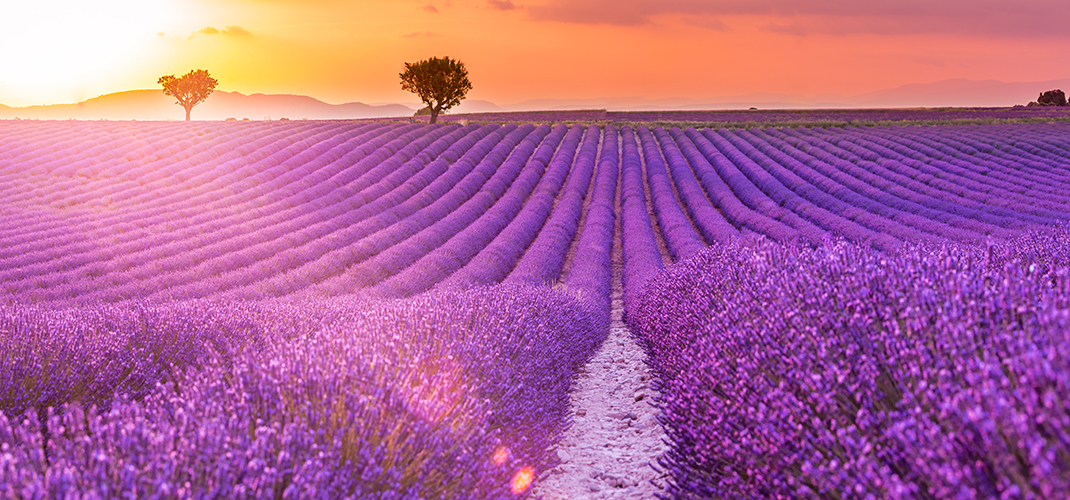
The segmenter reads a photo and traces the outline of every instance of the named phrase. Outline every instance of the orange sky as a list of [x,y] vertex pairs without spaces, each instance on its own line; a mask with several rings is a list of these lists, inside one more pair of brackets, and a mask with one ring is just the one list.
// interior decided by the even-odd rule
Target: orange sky
[[203,67],[219,80],[221,91],[306,94],[328,102],[416,102],[411,94],[401,91],[398,76],[404,62],[445,55],[465,62],[474,88],[468,97],[506,104],[532,99],[641,96],[646,98],[687,97],[705,99],[768,92],[818,96],[822,94],[852,95],[902,85],[954,78],[1038,81],[1069,78],[1070,2],[1050,0],[902,0],[893,2],[840,0],[99,0],[38,0],[0,9],[0,104],[75,102],[109,92],[156,87],[157,77]]

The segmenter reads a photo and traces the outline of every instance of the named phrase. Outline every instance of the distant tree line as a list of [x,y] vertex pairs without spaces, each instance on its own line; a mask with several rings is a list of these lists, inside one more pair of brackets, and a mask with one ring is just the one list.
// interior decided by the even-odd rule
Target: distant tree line
[[1068,106],[1068,101],[1063,91],[1059,89],[1055,89],[1040,93],[1038,99],[1029,103],[1027,106],[1031,107],[1044,106]]

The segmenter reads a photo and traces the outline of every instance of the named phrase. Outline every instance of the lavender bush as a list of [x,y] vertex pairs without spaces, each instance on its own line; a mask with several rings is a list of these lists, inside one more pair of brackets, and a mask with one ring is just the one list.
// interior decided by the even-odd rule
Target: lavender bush
[[667,495],[678,498],[1050,498],[1070,489],[1070,273],[1067,267],[1066,229],[1061,232],[1027,236],[1028,245],[1013,242],[984,249],[970,246],[908,247],[893,255],[839,241],[814,249],[762,242],[712,247],[695,258],[666,270],[649,284],[631,321],[650,353],[650,366],[660,375],[662,418],[673,447],[660,463],[672,477]]
[[[605,335],[594,316],[567,295],[544,289],[505,286],[457,292],[437,292],[401,301],[371,301],[351,298],[264,303],[243,313],[216,305],[200,305],[220,315],[253,323],[267,335],[263,346],[244,349],[225,363],[218,358],[198,359],[199,369],[163,380],[149,393],[118,392],[106,409],[85,398],[52,399],[46,410],[22,412],[19,404],[4,403],[0,418],[0,497],[79,497],[388,498],[514,498],[528,491],[514,491],[513,478],[525,471],[543,471],[554,464],[548,449],[565,427],[571,380]],[[41,327],[41,336],[79,345],[89,354],[108,349],[107,341],[92,333]],[[70,367],[84,378],[113,373],[93,365]],[[141,365],[165,370],[171,360],[157,357]],[[188,335],[209,336],[228,325],[214,325]],[[122,389],[137,373],[108,378]],[[6,365],[2,374],[9,381],[17,366]]]

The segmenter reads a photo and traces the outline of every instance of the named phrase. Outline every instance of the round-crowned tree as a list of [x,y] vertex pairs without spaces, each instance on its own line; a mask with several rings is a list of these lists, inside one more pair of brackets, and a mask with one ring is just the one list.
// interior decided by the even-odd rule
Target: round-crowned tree
[[218,81],[210,76],[207,70],[197,69],[177,78],[173,75],[167,75],[159,78],[158,83],[162,85],[164,94],[175,97],[176,103],[182,106],[186,112],[186,121],[190,121],[190,114],[193,107],[207,99],[215,89]]
[[1060,89],[1055,89],[1040,93],[1037,103],[1042,106],[1067,106],[1068,102],[1064,92]]
[[472,88],[466,68],[462,62],[445,57],[441,58],[433,57],[414,63],[405,62],[405,71],[400,74],[402,89],[416,94],[426,104],[430,111],[430,123],[436,123],[438,114],[459,104]]

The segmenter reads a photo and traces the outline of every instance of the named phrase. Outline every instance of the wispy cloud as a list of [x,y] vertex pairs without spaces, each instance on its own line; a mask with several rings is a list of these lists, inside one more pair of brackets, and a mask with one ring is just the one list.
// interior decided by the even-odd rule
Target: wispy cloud
[[401,35],[404,38],[431,38],[443,36],[440,34],[428,31],[424,32],[413,32]]
[[[241,26],[228,26],[221,30],[218,29],[211,26],[206,26],[206,27],[191,33],[187,39],[192,39],[198,35],[220,35],[240,37],[246,37],[251,36],[254,34]],[[162,36],[160,33],[157,34]]]
[[240,26],[228,26],[221,32],[225,35],[234,36],[253,36],[252,32]]
[[1012,2],[1000,0],[745,0],[548,0],[538,5],[527,6],[526,10],[533,19],[558,22],[628,26],[651,25],[658,16],[681,16],[686,24],[708,25],[717,30],[719,21],[701,20],[734,15],[769,16],[768,31],[801,35],[812,34],[905,34],[928,33],[1007,37],[1070,36],[1070,30],[1066,29],[1066,20],[1070,18],[1070,3],[1063,0],[1019,0]]
[[650,25],[654,16],[669,14],[680,15],[703,15],[716,14],[720,11],[709,4],[717,4],[717,0],[710,1],[700,0],[590,0],[586,1],[566,0],[550,0],[540,5],[532,5],[526,8],[530,15],[536,20],[556,21],[581,24],[596,24],[626,26]]
[[418,8],[418,10],[422,10],[431,13],[439,14],[439,11],[436,6],[432,4],[428,4]]
[[504,11],[513,10],[518,7],[509,0],[488,0],[488,4],[495,9]]
[[728,29],[727,25],[717,18],[710,16],[687,16],[683,18],[683,22],[688,25],[708,30],[717,31],[727,31]]

